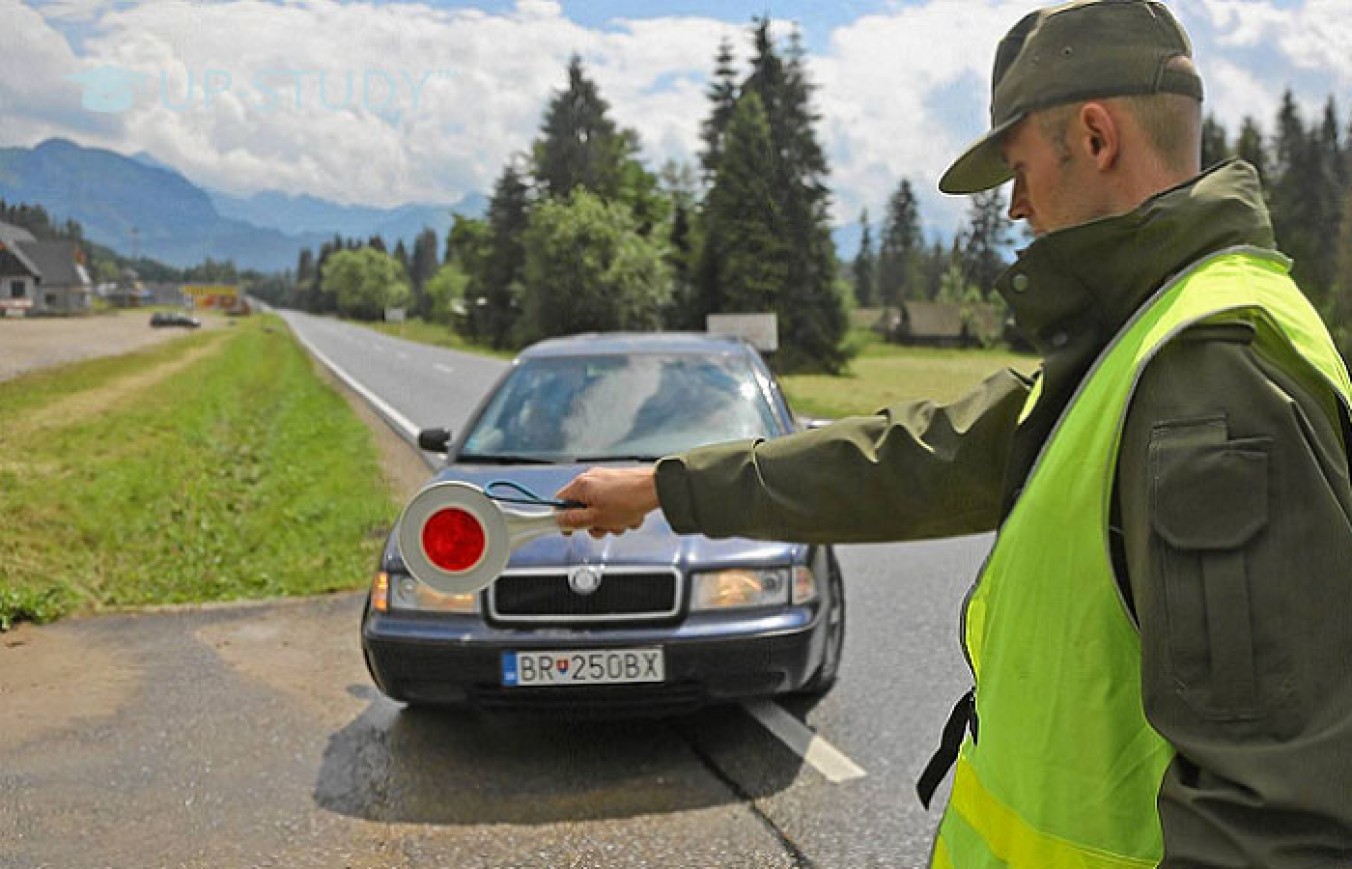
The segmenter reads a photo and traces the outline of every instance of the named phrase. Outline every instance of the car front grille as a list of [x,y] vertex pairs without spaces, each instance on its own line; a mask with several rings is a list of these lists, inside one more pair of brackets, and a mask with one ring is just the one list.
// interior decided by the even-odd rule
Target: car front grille
[[571,587],[569,573],[561,570],[525,570],[507,572],[495,582],[489,591],[489,609],[491,618],[509,622],[578,621],[610,622],[650,620],[675,616],[680,610],[680,572],[674,569],[620,568],[597,569],[602,580],[592,593],[580,593]]

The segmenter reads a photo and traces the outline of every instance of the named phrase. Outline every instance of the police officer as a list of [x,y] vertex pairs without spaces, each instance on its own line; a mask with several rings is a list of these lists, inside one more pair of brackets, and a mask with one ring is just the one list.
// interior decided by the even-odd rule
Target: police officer
[[722,444],[663,459],[652,469],[589,469],[557,494],[588,506],[561,514],[560,524],[600,535],[634,528],[657,506],[677,532],[829,542],[918,539],[999,529],[994,548],[966,603],[962,629],[976,689],[956,707],[945,742],[921,781],[925,798],[951,766],[955,782],[931,858],[935,867],[1352,867],[1352,488],[1348,476],[1350,379],[1320,319],[1288,276],[1290,262],[1277,251],[1255,169],[1237,160],[1199,171],[1201,83],[1186,35],[1164,5],[1150,0],[1080,0],[1027,15],[1001,41],[993,68],[992,129],[949,167],[939,184],[948,193],[971,193],[1013,180],[1010,216],[1027,221],[1036,237],[996,285],[1044,361],[1035,379],[999,371],[955,404],[908,403],[782,439]]

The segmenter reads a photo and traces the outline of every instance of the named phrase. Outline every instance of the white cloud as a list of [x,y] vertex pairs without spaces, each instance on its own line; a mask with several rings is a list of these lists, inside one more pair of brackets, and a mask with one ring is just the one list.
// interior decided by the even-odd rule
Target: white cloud
[[1251,70],[1226,60],[1218,59],[1208,67],[1206,77],[1208,111],[1234,136],[1238,134],[1244,119],[1248,117],[1258,121],[1261,128],[1271,129],[1271,120],[1276,115],[1281,99],[1281,84],[1263,80]]
[[[143,75],[135,106],[119,117],[123,137],[100,143],[128,152],[147,150],[197,181],[236,193],[270,188],[306,192],[341,201],[388,205],[411,201],[453,201],[469,193],[487,191],[510,155],[528,150],[550,95],[564,86],[567,59],[581,54],[620,124],[640,130],[650,160],[690,159],[698,147],[698,119],[704,108],[703,83],[720,36],[739,28],[709,19],[679,18],[618,22],[605,31],[584,28],[563,17],[559,3],[523,0],[508,14],[441,10],[418,4],[379,6],[318,0],[279,5],[258,0],[233,0],[214,4],[169,3],[99,9],[76,59],[60,35],[25,7],[19,7],[47,38],[42,54],[53,65],[75,69],[110,65]],[[72,84],[59,94],[46,87],[37,92],[50,104],[79,102]]]
[[1317,118],[1329,96],[1335,96],[1345,119],[1352,87],[1352,20],[1346,0],[1309,0],[1289,6],[1277,6],[1267,0],[1181,0],[1179,14],[1194,39],[1196,53],[1207,87],[1207,108],[1235,135],[1244,116],[1253,117],[1263,130],[1271,131],[1282,93],[1289,88],[1308,119]]
[[[0,1],[0,88],[1,144],[32,144],[49,135],[64,135],[129,153],[145,150],[203,184],[235,192],[274,189],[385,207],[409,201],[453,201],[470,192],[487,193],[506,160],[530,147],[549,96],[564,86],[567,58],[580,53],[620,125],[638,129],[651,167],[669,158],[694,162],[707,105],[705,90],[720,38],[730,37],[744,71],[748,40],[741,8],[727,12],[736,23],[697,17],[649,17],[610,21],[604,28],[578,25],[552,0],[520,0],[506,13],[438,8],[430,1],[381,5],[340,0],[223,0],[207,3],[90,0]],[[965,210],[967,200],[939,195],[934,184],[947,162],[986,127],[991,57],[1001,35],[1030,8],[1029,0],[922,0],[842,23],[823,42],[827,48],[808,59],[840,223],[853,223],[865,205],[876,222],[901,176],[913,181],[930,232],[951,233]],[[1193,35],[1209,90],[1208,105],[1233,132],[1246,114],[1269,126],[1281,92],[1293,79],[1303,105],[1313,110],[1335,92],[1345,116],[1352,79],[1352,20],[1345,0],[1310,0],[1281,9],[1268,0],[1174,0],[1173,6]],[[145,75],[134,106],[120,115],[81,110],[79,88],[66,76],[104,65]]]
[[967,201],[937,194],[937,179],[953,158],[986,128],[992,50],[1006,31],[1029,10],[1023,0],[988,0],[958,4],[933,0],[925,5],[905,7],[890,14],[863,17],[833,32],[828,55],[813,61],[812,71],[821,85],[818,99],[824,115],[825,136],[832,147],[837,222],[851,222],[866,205],[873,221],[880,221],[886,200],[902,177],[908,177],[922,200],[922,216],[928,220],[931,230],[949,234],[966,208]]
[[31,145],[51,136],[80,134],[100,139],[118,126],[115,118],[85,111],[80,107],[81,85],[68,77],[81,69],[81,64],[63,37],[51,28],[39,14],[15,0],[0,0],[0,22],[4,22],[0,37],[0,112],[7,144]]

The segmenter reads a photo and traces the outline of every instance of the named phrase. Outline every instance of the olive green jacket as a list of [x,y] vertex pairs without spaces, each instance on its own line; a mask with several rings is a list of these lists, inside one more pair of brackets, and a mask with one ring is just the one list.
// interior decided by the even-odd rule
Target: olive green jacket
[[[1352,867],[1352,485],[1348,484],[1348,422],[1335,395],[1306,376],[1300,360],[1274,357],[1253,345],[1247,325],[1197,326],[1176,337],[1148,366],[1129,407],[1113,501],[1114,564],[1142,637],[1144,707],[1151,724],[1177,749],[1158,801],[1165,839],[1164,867]],[[657,464],[657,485],[664,514],[677,532],[845,543],[917,539],[995,530],[1088,367],[1137,309],[1171,276],[1206,254],[1242,245],[1271,248],[1274,244],[1256,173],[1246,163],[1228,162],[1130,212],[1041,236],[996,283],[1042,358],[1040,397],[1021,421],[1032,382],[1013,371],[996,372],[968,395],[947,407],[915,401],[777,440],[736,442],[692,451]],[[1231,440],[1270,440],[1268,528],[1245,543],[1247,594],[1228,596],[1248,612],[1208,613],[1197,565],[1194,582],[1182,578],[1152,520],[1169,494],[1152,485],[1151,446],[1164,438],[1203,432]],[[1252,668],[1259,702],[1255,708],[1231,709],[1222,701],[1233,693],[1209,682],[1212,660]],[[1224,634],[1214,626],[1248,624],[1248,636]],[[1199,497],[1224,512],[1224,498]]]

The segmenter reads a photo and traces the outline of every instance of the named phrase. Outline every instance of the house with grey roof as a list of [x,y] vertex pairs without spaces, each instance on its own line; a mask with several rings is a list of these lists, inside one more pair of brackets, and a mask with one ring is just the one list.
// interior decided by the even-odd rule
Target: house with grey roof
[[83,262],[83,257],[76,242],[66,240],[38,240],[26,229],[0,222],[0,315],[11,316],[90,313],[91,307],[92,283]]

